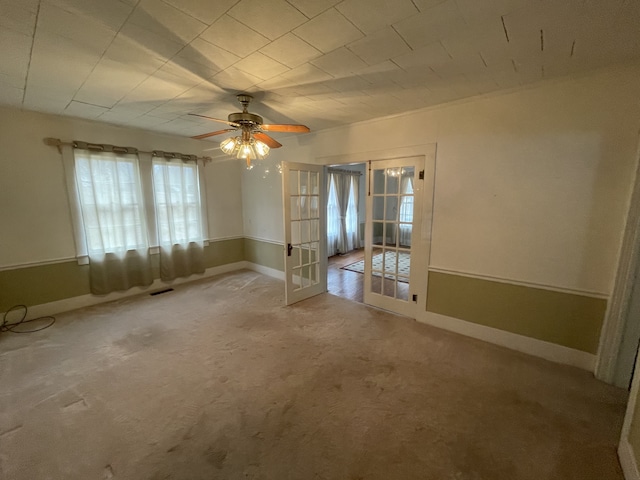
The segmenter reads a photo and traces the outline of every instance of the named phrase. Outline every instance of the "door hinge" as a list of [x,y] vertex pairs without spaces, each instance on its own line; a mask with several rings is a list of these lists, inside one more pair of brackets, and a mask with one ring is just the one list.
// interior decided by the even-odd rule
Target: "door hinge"
[[421,170],[419,173],[419,178],[420,180],[424,180],[424,172],[425,174],[424,170]]
[[418,295],[414,294],[412,296],[412,301],[417,303]]

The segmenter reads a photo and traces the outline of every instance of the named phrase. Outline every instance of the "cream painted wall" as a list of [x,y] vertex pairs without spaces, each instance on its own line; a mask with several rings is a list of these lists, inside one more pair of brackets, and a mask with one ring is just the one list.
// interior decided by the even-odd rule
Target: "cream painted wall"
[[282,201],[282,177],[278,170],[278,164],[285,159],[292,161],[290,156],[286,156],[287,150],[286,142],[281,142],[284,146],[280,151],[272,150],[270,156],[261,161],[254,161],[254,168],[247,170],[243,164],[242,171],[242,197],[243,209],[246,213],[244,217],[244,235],[251,238],[277,242],[282,243],[284,235]]
[[[336,156],[394,149],[437,142],[437,154],[432,248],[430,267],[587,292],[610,294],[631,189],[640,124],[640,81],[640,65],[634,65],[601,71],[576,79],[541,83],[523,90],[468,101],[298,137],[288,137],[287,154],[300,162],[336,164]],[[269,221],[262,217],[265,202],[281,205],[280,192],[259,186],[259,179],[243,175],[243,190],[250,192],[262,188],[260,206],[245,194],[245,226]],[[266,238],[282,241],[281,231],[264,229]]]
[[[194,140],[113,126],[96,122],[9,109],[0,109],[0,145],[2,153],[0,161],[0,267],[68,258],[75,255],[72,230],[61,158],[56,148],[45,145],[42,138],[55,137],[66,141],[76,140],[136,147],[142,150],[156,149],[201,155],[210,144]],[[209,163],[205,169],[205,178],[208,208],[209,238],[243,236],[242,203],[240,188],[240,165],[235,162]]]

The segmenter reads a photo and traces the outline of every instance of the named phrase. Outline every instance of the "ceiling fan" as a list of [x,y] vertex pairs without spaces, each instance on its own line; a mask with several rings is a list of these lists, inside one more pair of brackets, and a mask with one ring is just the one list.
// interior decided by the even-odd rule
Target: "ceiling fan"
[[237,94],[237,98],[243,108],[242,112],[230,113],[227,121],[198,114],[188,114],[226,124],[234,127],[190,137],[194,139],[202,139],[233,131],[239,131],[242,135],[224,139],[219,146],[223,152],[241,158],[246,158],[248,167],[251,167],[251,159],[256,158],[262,159],[268,155],[270,148],[280,148],[282,145],[264,132],[308,133],[310,129],[304,125],[292,124],[263,124],[263,118],[248,111],[248,106],[253,97],[248,94]]

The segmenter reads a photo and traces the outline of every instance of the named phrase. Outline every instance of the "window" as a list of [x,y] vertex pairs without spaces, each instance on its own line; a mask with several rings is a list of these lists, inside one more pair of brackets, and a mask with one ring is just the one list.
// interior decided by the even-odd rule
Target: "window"
[[147,229],[140,182],[137,156],[110,152],[78,151],[75,169],[79,200],[86,243],[87,253],[120,253],[148,246]]
[[197,163],[171,162],[161,159],[153,159],[153,178],[157,225],[158,241],[161,245],[172,244],[184,244],[203,240],[201,214],[201,206]]
[[70,194],[73,211],[78,257],[110,253],[122,254],[127,251],[145,249],[161,245],[177,245],[192,242],[204,242],[207,229],[198,163],[152,157],[148,154],[132,154],[80,149],[74,149],[67,153],[66,166],[71,166],[68,181],[76,187]]
[[328,256],[350,251],[360,246],[359,233],[358,204],[359,176],[354,172],[330,171],[328,178],[327,217],[327,252]]

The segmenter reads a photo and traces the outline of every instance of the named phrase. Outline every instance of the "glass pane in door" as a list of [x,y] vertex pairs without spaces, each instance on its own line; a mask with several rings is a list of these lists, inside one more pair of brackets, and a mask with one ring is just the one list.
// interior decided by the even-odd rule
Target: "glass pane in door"
[[320,280],[320,227],[319,190],[319,173],[291,169],[289,175],[289,189],[291,209],[290,217],[291,249],[294,291],[300,290],[318,284]]
[[409,301],[410,266],[411,260],[411,242],[413,222],[413,206],[414,192],[413,187],[415,167],[407,167],[381,168],[372,170],[372,222],[370,223],[372,244],[370,261],[371,266],[370,291],[375,294],[406,302]]

